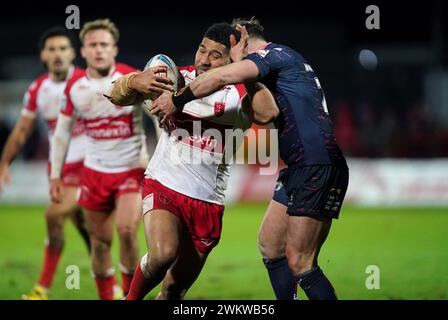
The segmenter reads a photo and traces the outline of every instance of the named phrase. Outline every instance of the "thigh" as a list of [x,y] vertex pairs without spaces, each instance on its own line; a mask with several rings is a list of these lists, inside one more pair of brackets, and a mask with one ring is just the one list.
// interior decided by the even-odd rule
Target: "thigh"
[[289,248],[302,253],[318,253],[322,245],[325,241],[331,228],[332,218],[320,217],[290,216],[289,218],[287,232],[287,245]]
[[87,228],[92,238],[103,241],[108,242],[112,242],[113,236],[114,215],[110,212],[95,211],[87,209],[83,209]]
[[145,214],[143,220],[147,245],[150,259],[153,257],[162,256],[172,256],[177,254],[183,230],[182,225],[178,217],[174,214],[168,211],[160,209],[156,209],[150,211]]
[[142,205],[141,194],[137,192],[133,192],[131,193],[126,193],[119,196],[116,200],[116,205],[115,210],[117,227],[119,228],[123,227],[136,228],[141,218],[142,209]]
[[77,203],[77,196],[78,188],[70,186],[64,186],[62,193],[62,199],[61,203],[56,203],[52,202],[49,207],[48,212],[53,215],[59,215],[62,217],[66,217],[74,214],[78,211],[80,207]]

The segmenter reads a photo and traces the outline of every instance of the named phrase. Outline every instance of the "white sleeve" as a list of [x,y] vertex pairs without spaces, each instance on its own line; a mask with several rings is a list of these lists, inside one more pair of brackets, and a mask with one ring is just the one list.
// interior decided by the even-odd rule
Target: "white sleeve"
[[71,136],[72,128],[74,121],[75,117],[71,117],[60,113],[58,116],[56,128],[52,140],[52,148],[50,156],[51,168],[50,179],[60,179],[68,148]]

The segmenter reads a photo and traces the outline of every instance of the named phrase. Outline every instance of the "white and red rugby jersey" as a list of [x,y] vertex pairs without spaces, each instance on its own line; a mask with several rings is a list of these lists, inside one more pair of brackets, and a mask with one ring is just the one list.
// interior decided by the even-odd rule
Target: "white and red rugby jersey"
[[[60,82],[55,82],[49,73],[44,74],[33,82],[32,82],[24,96],[22,112],[22,116],[35,117],[40,114],[48,124],[48,135],[51,154],[52,137],[56,126],[56,122],[64,95],[64,90],[68,81],[77,77],[84,72],[82,69],[71,66],[67,75],[66,81]],[[73,163],[82,161],[84,159],[85,129],[82,120],[77,118],[72,130],[71,141],[67,154],[66,163]]]
[[102,93],[110,91],[113,82],[124,75],[138,70],[124,64],[117,63],[111,70],[108,76],[98,79],[89,77],[87,70],[71,79],[66,86],[65,95],[66,100],[61,109],[61,113],[68,116],[80,116],[84,121],[86,130],[87,140],[85,147],[86,151],[84,165],[94,170],[107,173],[117,173],[140,167],[140,157],[142,148],[141,106],[131,106],[123,107],[112,104]]
[[[159,139],[157,146],[145,172],[146,177],[155,179],[168,188],[193,198],[217,204],[224,204],[225,192],[229,175],[230,161],[224,161],[226,139],[237,129],[242,133],[251,126],[251,122],[242,111],[242,100],[246,93],[245,87],[241,85],[229,85],[209,96],[189,102],[184,107],[182,112],[175,113],[169,121],[169,130],[164,130]],[[194,66],[179,67],[187,85],[195,79],[196,73]],[[243,136],[239,134],[236,142],[237,146],[242,142]],[[183,134],[183,138],[178,137]],[[226,158],[230,155],[227,153]]]

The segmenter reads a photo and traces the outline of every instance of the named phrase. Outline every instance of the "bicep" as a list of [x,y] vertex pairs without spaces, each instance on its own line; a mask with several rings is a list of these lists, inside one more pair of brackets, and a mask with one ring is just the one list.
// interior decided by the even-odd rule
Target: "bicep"
[[15,127],[15,131],[20,134],[22,134],[26,137],[28,137],[32,132],[34,130],[37,119],[38,118],[34,116],[22,115],[17,123]]
[[232,63],[221,69],[222,76],[225,80],[225,84],[235,84],[255,81],[258,78],[259,72],[258,66],[251,60],[243,60],[238,62]]

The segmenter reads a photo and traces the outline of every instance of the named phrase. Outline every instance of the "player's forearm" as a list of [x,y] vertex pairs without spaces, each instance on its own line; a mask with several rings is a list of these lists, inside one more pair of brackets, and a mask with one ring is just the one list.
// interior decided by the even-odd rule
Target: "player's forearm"
[[139,96],[139,92],[131,87],[131,82],[133,78],[137,75],[137,72],[133,72],[122,77],[115,81],[109,92],[104,93],[104,96],[108,98],[113,104],[120,106],[125,106],[134,104]]
[[252,111],[250,114],[252,117],[254,122],[258,124],[267,124],[274,120],[279,114],[279,110],[276,103],[274,98],[271,93],[267,87],[260,83],[256,82],[246,83],[245,86],[251,103],[250,107]]
[[22,117],[18,122],[12,132],[8,138],[0,159],[0,164],[8,166],[21,151],[22,150],[34,127],[34,119],[24,119],[22,115]]
[[176,107],[183,105],[197,98],[202,98],[215,92],[227,85],[256,81],[258,74],[258,67],[251,61],[245,60],[243,61],[236,62],[225,66],[210,70],[202,74],[195,79],[178,95],[173,96],[173,102]]
[[54,135],[52,139],[52,147],[50,156],[51,168],[50,179],[60,179],[62,171],[69,145],[73,123],[74,121],[72,117],[67,116],[63,114],[59,114],[55,131]]
[[197,77],[195,80],[190,83],[190,88],[193,93],[195,97],[200,98],[205,97],[217,91],[226,85],[228,85],[231,78],[226,76],[226,72],[221,68],[216,68],[218,69],[211,70]]

